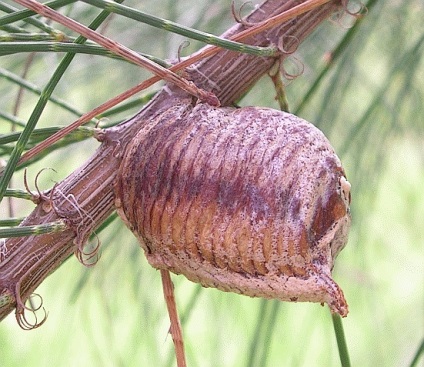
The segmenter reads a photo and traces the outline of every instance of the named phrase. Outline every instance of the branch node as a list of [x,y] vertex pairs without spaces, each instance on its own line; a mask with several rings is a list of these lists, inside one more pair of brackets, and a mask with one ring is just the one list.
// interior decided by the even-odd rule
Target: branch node
[[[68,227],[74,231],[75,235],[73,242],[75,246],[74,254],[83,265],[89,267],[95,265],[99,258],[98,251],[100,247],[100,240],[94,232],[97,242],[93,249],[86,251],[86,240],[93,231],[92,230],[96,225],[94,218],[89,213],[89,212],[82,208],[74,194],[71,193],[66,196],[59,188],[58,190],[57,184],[52,188],[51,195],[51,203],[57,216],[64,219]],[[54,194],[58,196],[63,200],[60,204],[60,209],[53,199]],[[70,208],[65,208],[66,203]]]
[[24,185],[26,190],[31,196],[31,200],[34,204],[39,205],[37,204],[42,204],[42,208],[46,213],[50,212],[52,208],[51,209],[50,201],[49,197],[40,190],[38,184],[39,177],[42,172],[46,170],[51,170],[55,172],[56,172],[56,170],[52,168],[42,168],[37,174],[35,178],[35,183],[36,193],[30,190],[27,178],[27,169],[24,170]]

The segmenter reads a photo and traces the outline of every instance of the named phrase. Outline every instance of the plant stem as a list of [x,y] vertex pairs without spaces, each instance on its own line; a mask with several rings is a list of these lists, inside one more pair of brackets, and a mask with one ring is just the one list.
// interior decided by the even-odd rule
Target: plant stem
[[413,358],[409,366],[412,367],[413,367],[417,366],[419,361],[420,357],[424,355],[424,338],[423,338],[420,345],[419,346],[416,353]]
[[7,219],[1,220],[0,221],[0,227],[7,227],[18,226],[24,219],[23,217],[21,218],[12,217]]
[[[4,11],[10,14],[0,18],[0,27],[20,20],[23,20],[29,24],[31,24],[47,33],[52,33],[53,34],[58,32],[48,25],[36,19],[29,18],[37,13],[33,11],[29,10],[23,10],[19,11],[18,9],[11,6],[2,2],[0,4],[0,10]],[[74,0],[55,0],[45,4],[52,8],[58,8],[69,4],[74,3]]]
[[251,46],[219,37],[215,36],[211,34],[196,30],[168,20],[163,19],[129,7],[109,0],[83,0],[84,2],[109,11],[138,21],[166,31],[174,33],[212,45],[215,45],[226,49],[262,57],[277,56],[279,52],[276,47],[267,47]]
[[184,78],[138,54],[138,53],[115,41],[110,39],[78,22],[56,11],[34,0],[14,0],[18,3],[34,11],[43,16],[53,20],[78,33],[84,37],[97,43],[116,54],[150,71],[162,79],[175,84],[200,100],[215,106],[219,106],[219,100],[212,94],[204,91]]
[[25,226],[6,228],[0,229],[0,238],[5,238],[20,237],[38,235],[49,233],[61,232],[67,228],[66,224],[63,220],[59,220],[51,223],[47,223],[40,225]]
[[[112,52],[94,43],[84,45],[80,44],[63,42],[50,42],[41,40],[20,42],[18,41],[11,41],[3,42],[0,38],[1,47],[0,52],[0,56],[10,55],[12,54],[28,52],[55,52],[59,53],[61,52],[86,54],[104,56],[121,60],[126,60]],[[150,55],[139,53],[139,55],[152,61],[157,64],[167,68],[170,67],[170,64],[160,59]],[[34,39],[37,39],[38,35],[28,35],[28,40],[30,36]],[[48,38],[52,36],[44,36]]]
[[281,308],[282,303],[277,300],[262,299],[256,322],[255,332],[249,348],[250,352],[247,358],[247,367],[266,366],[266,361],[268,356],[269,342],[271,340],[271,336],[275,329],[275,323],[278,313]]
[[24,190],[12,189],[7,189],[5,195],[5,197],[11,197],[28,200],[32,200],[33,196],[31,194]]
[[170,274],[168,270],[160,270],[162,281],[163,291],[170,319],[170,332],[174,343],[175,351],[177,362],[177,367],[186,367],[186,360],[185,356],[183,339],[181,326],[178,314],[177,309],[174,293],[174,289]]
[[[13,83],[21,87],[38,95],[42,95],[42,90],[35,85],[36,84],[31,83],[24,79],[19,76],[12,73],[6,69],[0,67],[0,76]],[[51,96],[49,100],[50,101],[77,116],[81,116],[84,112],[79,111],[72,106],[67,102],[61,99]],[[96,123],[95,119],[91,122]],[[25,127],[25,124],[21,125]]]
[[[319,86],[324,77],[328,73],[332,66],[338,58],[342,55],[344,50],[347,48],[355,34],[357,33],[364,17],[358,17],[354,25],[350,28],[342,39],[339,43],[330,54],[330,59],[321,71],[317,76],[315,80],[305,94],[301,103],[297,106],[295,110],[295,114],[300,114],[305,107],[307,103],[311,101],[311,97]],[[370,9],[380,0],[370,0],[366,5],[368,11],[372,10]]]
[[332,314],[332,319],[335,333],[338,347],[339,354],[341,362],[342,367],[351,367],[349,355],[345,338],[343,326],[341,317],[337,314]]

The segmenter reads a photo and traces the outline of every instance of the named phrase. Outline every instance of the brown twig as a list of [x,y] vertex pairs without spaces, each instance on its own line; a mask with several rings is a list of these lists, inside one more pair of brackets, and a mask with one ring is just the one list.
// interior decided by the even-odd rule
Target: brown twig
[[186,361],[185,356],[183,339],[181,326],[177,310],[176,303],[174,295],[174,289],[172,281],[170,275],[169,271],[165,270],[160,270],[161,276],[164,296],[166,303],[168,312],[170,319],[170,331],[174,344],[178,367],[186,367]]
[[217,98],[209,93],[198,88],[193,84],[180,76],[148,59],[114,40],[110,39],[72,19],[34,0],[14,0],[18,3],[45,17],[53,20],[106,48],[115,54],[120,56],[129,61],[150,71],[162,79],[173,83],[190,94],[212,105],[218,106],[219,102]]

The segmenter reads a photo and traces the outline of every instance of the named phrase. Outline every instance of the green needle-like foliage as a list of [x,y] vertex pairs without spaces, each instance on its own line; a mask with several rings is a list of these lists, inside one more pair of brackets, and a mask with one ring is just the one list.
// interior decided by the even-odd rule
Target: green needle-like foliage
[[[22,237],[35,235],[39,235],[49,233],[64,231],[67,227],[64,221],[60,220],[52,223],[47,223],[42,225],[24,226],[15,227],[7,228],[0,228],[0,238]],[[4,223],[0,222],[0,225],[7,226]]]
[[[4,2],[0,2],[0,10],[10,14],[0,18],[0,27],[21,20],[36,27],[45,32],[54,34],[57,32],[52,27],[47,24],[36,19],[31,18],[31,16],[36,14],[30,10],[22,10],[20,11],[16,8],[11,6]],[[70,4],[74,2],[74,0],[55,0],[50,2],[46,3],[46,5],[54,9]]]
[[108,0],[83,0],[87,3],[107,10],[113,13],[119,14],[124,16],[166,31],[174,33],[209,44],[219,46],[231,50],[250,54],[258,56],[272,56],[278,54],[278,50],[274,47],[266,47],[250,46],[217,37],[211,34],[195,30],[177,23],[154,16]]

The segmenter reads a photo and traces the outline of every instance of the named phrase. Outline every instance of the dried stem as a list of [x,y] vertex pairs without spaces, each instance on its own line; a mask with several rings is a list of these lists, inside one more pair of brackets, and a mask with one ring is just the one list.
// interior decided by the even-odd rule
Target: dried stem
[[169,271],[165,270],[160,270],[161,274],[164,296],[166,302],[171,325],[170,326],[170,332],[174,343],[178,367],[186,367],[186,362],[184,350],[184,346],[181,326],[180,321],[178,315],[174,293],[173,284],[170,275]]
[[197,88],[194,84],[189,82],[180,76],[165,68],[142,56],[136,52],[115,41],[108,38],[75,21],[48,7],[34,0],[14,0],[18,3],[34,11],[43,16],[56,21],[69,28],[77,32],[88,39],[92,40],[120,56],[152,72],[162,79],[174,83],[184,90],[202,100],[215,105],[219,105],[219,101],[213,96],[208,93]]
[[[0,243],[0,321],[15,308],[18,322],[27,327],[24,303],[41,282],[77,249],[81,251],[88,237],[114,210],[114,198],[113,187],[122,156],[129,141],[141,127],[170,107],[190,97],[187,93],[172,85],[167,85],[146,107],[135,116],[115,127],[99,132],[98,137],[103,143],[88,161],[43,196],[45,199],[40,202],[32,213],[22,222],[23,226],[38,225],[64,219],[68,229],[58,233],[52,233],[36,236],[8,239],[5,243]],[[186,71],[196,86],[215,94],[223,105],[230,105],[239,99],[263,75],[268,72],[275,62],[274,57],[259,57],[222,50],[212,56],[202,60]],[[290,50],[298,44],[324,20],[342,6],[341,0],[333,0],[292,19],[288,22],[276,25],[257,34],[244,36],[243,41],[251,45],[268,46],[283,45],[285,50]],[[292,0],[267,0],[246,19],[247,24],[259,24],[304,2]],[[242,24],[238,24],[225,33],[224,37],[229,38],[245,31],[246,27]],[[205,57],[208,47],[196,53]]]

